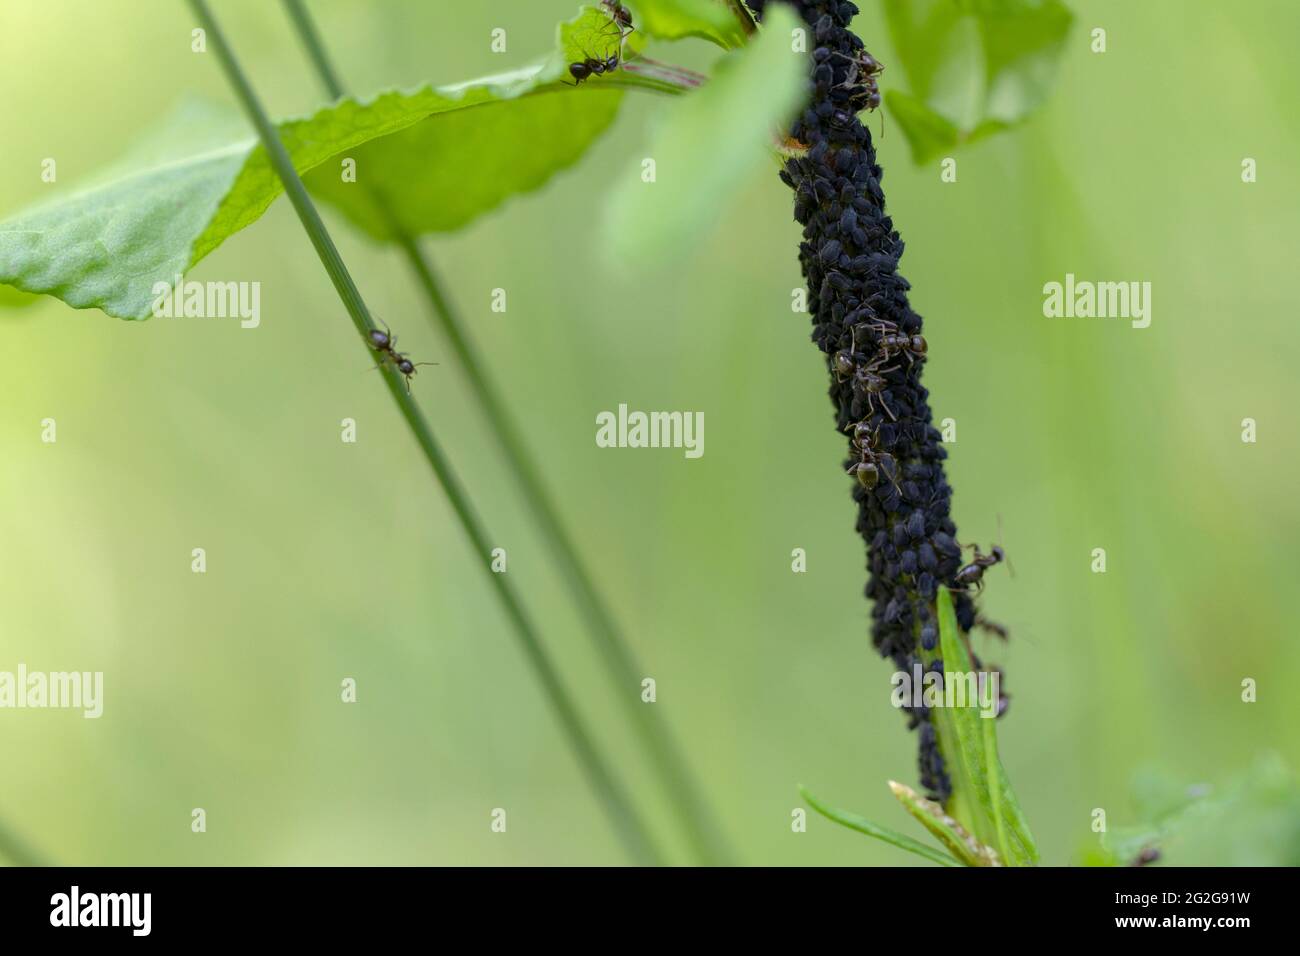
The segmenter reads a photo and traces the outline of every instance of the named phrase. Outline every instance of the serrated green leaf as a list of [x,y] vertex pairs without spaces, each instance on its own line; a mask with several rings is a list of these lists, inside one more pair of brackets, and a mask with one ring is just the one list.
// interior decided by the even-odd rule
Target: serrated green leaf
[[944,866],[956,866],[961,865],[958,860],[907,836],[880,826],[856,814],[824,805],[804,787],[800,785],[799,792],[814,810],[829,819],[844,826],[880,840]]
[[[1061,0],[886,0],[885,13],[891,40],[899,58],[898,70],[885,72],[886,100],[908,139],[916,163],[924,163],[963,144],[968,144],[1022,122],[1049,94],[1074,16]],[[907,89],[894,85],[901,78]]]
[[648,155],[655,163],[654,181],[645,181],[641,164],[626,171],[610,200],[605,223],[606,248],[613,257],[627,261],[679,258],[687,253],[753,170],[765,164],[771,147],[800,101],[806,81],[807,57],[790,51],[789,32],[798,21],[784,3],[769,11],[765,28],[752,46],[725,57],[713,79],[698,91],[674,104]]
[[[458,227],[516,193],[534,189],[577,158],[612,121],[621,100],[620,87],[658,84],[622,70],[576,87],[565,82],[568,62],[601,35],[616,50],[617,36],[602,33],[608,17],[590,8],[560,28],[558,51],[540,65],[453,86],[383,93],[364,100],[346,98],[306,118],[279,123],[279,132],[297,170],[320,189],[374,236],[388,233],[360,193],[343,192],[340,159],[358,159],[357,178],[400,193],[403,222],[414,232]],[[171,283],[233,234],[261,216],[283,189],[259,143],[231,111],[190,101],[95,184],[0,222],[0,281],[28,292],[53,294],[76,308],[98,308],[119,318],[140,319],[150,315],[155,283]],[[399,134],[418,126],[427,127],[415,140],[429,152],[410,152],[415,144]]]
[[738,0],[630,0],[624,0],[625,4],[633,13],[636,27],[650,36],[667,40],[676,40],[692,37],[705,39],[727,49],[734,49],[745,45],[754,27],[752,17]]

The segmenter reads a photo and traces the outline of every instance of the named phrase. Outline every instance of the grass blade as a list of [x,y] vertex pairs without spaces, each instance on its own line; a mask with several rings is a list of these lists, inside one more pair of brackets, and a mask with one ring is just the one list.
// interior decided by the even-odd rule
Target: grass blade
[[[704,863],[724,863],[730,855],[712,813],[666,724],[628,688],[638,688],[644,671],[622,637],[621,630],[583,563],[516,425],[468,339],[428,255],[421,250],[418,240],[391,213],[390,201],[377,190],[369,190],[378,214],[387,219],[395,242],[406,259],[486,418],[532,515],[536,517],[543,533],[559,559],[561,573],[584,615],[590,635],[611,679],[624,690],[617,694],[666,789],[680,823],[687,830],[697,857]],[[328,95],[335,100],[347,93],[302,0],[284,0],[285,7]]]
[[960,862],[952,857],[907,836],[880,826],[856,814],[824,805],[800,784],[799,791],[812,808],[825,817],[844,826],[883,841],[935,863],[946,866],[960,866]]
[[[625,845],[640,863],[661,861],[646,825],[622,785],[588,733],[580,713],[572,701],[522,605],[504,575],[493,574],[484,556],[490,553],[490,540],[425,418],[407,392],[398,372],[387,362],[382,369],[387,386],[431,466],[506,613],[525,654],[592,785]],[[187,0],[203,28],[237,96],[257,130],[268,157],[355,326],[369,357],[369,332],[375,328],[370,313],[268,117],[204,0]]]

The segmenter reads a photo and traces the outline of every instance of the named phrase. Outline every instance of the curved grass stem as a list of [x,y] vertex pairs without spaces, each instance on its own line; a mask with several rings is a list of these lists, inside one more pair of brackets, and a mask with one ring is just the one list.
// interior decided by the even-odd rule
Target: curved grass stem
[[[659,863],[661,859],[648,829],[626,790],[596,745],[522,605],[505,576],[493,573],[486,560],[491,541],[425,418],[407,392],[402,377],[388,362],[382,373],[391,394],[435,474],[512,625],[513,630],[595,793],[610,817],[617,833],[638,863]],[[367,308],[278,135],[209,9],[207,0],[188,0],[235,92],[258,133],[265,150],[369,355],[369,334],[375,327]]]
[[[383,218],[427,298],[443,335],[451,346],[519,486],[519,490],[558,557],[561,573],[580,607],[597,650],[636,731],[664,785],[680,824],[686,829],[697,858],[706,863],[720,863],[730,858],[729,850],[685,760],[668,729],[654,709],[640,702],[639,687],[645,674],[621,634],[617,622],[586,569],[533,460],[497,389],[490,382],[443,288],[430,257],[422,253],[418,241],[392,212],[392,202],[372,187],[369,194],[376,212]],[[335,100],[347,94],[302,0],[284,0],[286,9],[329,96]]]

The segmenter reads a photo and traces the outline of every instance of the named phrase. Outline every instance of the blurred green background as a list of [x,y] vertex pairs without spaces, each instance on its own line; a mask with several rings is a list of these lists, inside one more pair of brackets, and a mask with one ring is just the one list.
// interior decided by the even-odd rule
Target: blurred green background
[[[105,714],[0,710],[0,818],[55,861],[80,864],[613,863],[625,859],[543,702],[465,540],[386,395],[289,205],[284,201],[201,263],[189,278],[262,282],[262,328],[242,331],[233,320],[125,322],[50,300],[1,315],[0,670],[104,670]],[[959,152],[956,184],[911,164],[904,137],[886,118],[880,153],[890,210],[908,245],[903,265],[932,347],[925,378],[937,417],[958,422],[949,468],[962,538],[988,544],[1002,531],[1017,574],[990,572],[985,611],[1012,627],[1012,644],[976,646],[1007,669],[1012,709],[1000,726],[1003,756],[1048,863],[1073,859],[1099,806],[1115,825],[1133,818],[1132,778],[1155,767],[1186,783],[1220,784],[1268,751],[1300,764],[1300,650],[1285,631],[1297,548],[1297,296],[1293,281],[1300,199],[1294,183],[1300,11],[1293,3],[1113,2],[1074,4],[1078,16],[1053,99],[1026,127]],[[889,668],[870,648],[863,556],[819,354],[789,300],[800,279],[790,193],[767,168],[677,261],[609,264],[596,239],[606,196],[643,154],[671,100],[629,93],[617,124],[581,166],[457,233],[427,243],[632,643],[744,863],[907,864],[907,856],[813,816],[805,835],[790,832],[800,781],[824,799],[911,833],[884,781],[914,781],[915,741],[888,703]],[[230,99],[215,59],[190,53],[191,16],[180,0],[9,0],[0,9],[0,83],[9,90],[0,158],[0,216],[89,178],[189,92]],[[397,253],[371,244],[325,213],[368,302],[418,358],[442,361],[413,384],[584,708],[666,833],[669,821],[534,527]],[[576,0],[510,0],[504,3],[312,0],[311,7],[347,82],[359,92],[495,73],[545,52]],[[278,3],[222,0],[214,6],[273,114],[300,115],[322,96]],[[706,455],[596,448],[594,415],[618,406],[704,411]],[[1152,281],[1153,324],[1042,317],[1042,285],[1069,272],[1083,279]],[[1169,862],[1267,862],[1298,849],[1281,823],[1262,842],[1211,853],[1190,840],[1169,847]],[[888,71],[892,55],[873,2],[856,24]],[[671,48],[674,60],[707,67],[715,50],[695,42]],[[40,182],[42,158],[58,158],[59,185]],[[492,807],[508,809],[508,834],[489,832]],[[357,678],[359,703],[339,703],[342,678]],[[509,54],[491,53],[490,30],[508,29]],[[341,418],[359,421],[358,444],[340,442]],[[1108,30],[1108,53],[1089,52],[1092,27]],[[190,833],[192,807],[207,809],[208,833]],[[193,547],[207,548],[208,573],[190,573]],[[58,420],[58,444],[39,441],[43,418]],[[1241,183],[1242,158],[1258,160],[1258,183]],[[1107,549],[1108,573],[1089,572],[1094,547]],[[1259,681],[1258,703],[1240,702],[1244,677]],[[1240,441],[1242,418],[1258,420],[1258,443]],[[790,573],[794,547],[807,549],[808,573]],[[509,291],[508,313],[490,311],[496,287]]]

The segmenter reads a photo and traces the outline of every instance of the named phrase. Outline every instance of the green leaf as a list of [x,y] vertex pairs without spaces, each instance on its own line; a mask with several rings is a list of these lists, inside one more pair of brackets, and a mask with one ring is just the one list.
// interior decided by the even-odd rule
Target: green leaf
[[[366,100],[345,98],[307,118],[279,123],[280,134],[299,174],[318,169],[307,180],[374,236],[388,236],[388,228],[354,183],[342,183],[341,159],[356,159],[358,180],[400,196],[403,222],[414,232],[456,228],[514,194],[537,188],[556,172],[574,162],[614,119],[625,86],[663,87],[659,82],[621,70],[576,87],[566,83],[567,65],[580,49],[595,56],[598,37],[617,50],[617,35],[604,32],[609,18],[588,8],[559,30],[558,51],[542,63],[509,73],[452,86],[383,93]],[[150,315],[154,283],[171,283],[237,231],[256,221],[283,190],[260,145],[233,111],[189,101],[160,129],[143,139],[125,160],[92,185],[0,222],[0,281],[28,292],[53,294],[76,308],[97,308],[121,318],[140,319]]]
[[949,153],[960,143],[960,132],[954,124],[936,112],[915,96],[899,90],[889,90],[884,97],[889,117],[897,121],[908,140],[914,162],[919,165]]
[[752,16],[739,0],[633,0],[625,4],[633,13],[637,29],[659,39],[672,40],[694,37],[705,39],[727,49],[734,49],[745,45],[754,28]]
[[968,866],[982,867],[1002,865],[995,850],[980,843],[956,820],[948,814],[940,804],[922,797],[910,787],[895,781],[889,781],[889,786],[894,795],[912,815],[949,849],[956,858]]
[[956,618],[949,590],[940,588],[937,603],[940,643],[938,652],[921,652],[925,665],[941,655],[946,686],[951,680],[955,698],[931,709],[938,743],[952,782],[953,794],[946,809],[982,843],[996,848],[1005,865],[1030,865],[1038,862],[1037,848],[997,753],[995,718],[982,716],[978,695],[960,694],[962,707],[949,705],[957,703],[956,689],[975,671]]
[[1167,776],[1147,772],[1140,776],[1135,787],[1141,823],[1112,828],[1084,849],[1081,860],[1085,865],[1116,866],[1131,865],[1145,849],[1159,850],[1162,861],[1175,865],[1221,866],[1300,866],[1300,782],[1278,756],[1266,753],[1252,766],[1217,787],[1180,785]]
[[858,815],[824,805],[802,785],[798,788],[802,796],[814,810],[831,820],[849,828],[881,840],[902,849],[944,866],[957,866],[961,864],[952,857],[902,834],[877,825]]
[[[1049,94],[1074,16],[1061,0],[885,0],[885,15],[891,38],[900,60],[899,72],[909,87],[905,91],[890,83],[885,99],[912,147],[914,161],[921,164],[960,146],[1012,127],[1030,115]],[[886,72],[885,81],[892,81],[893,73]]]
[[655,163],[655,181],[645,182],[641,165],[626,171],[609,204],[606,221],[607,249],[614,257],[626,261],[680,257],[704,236],[724,205],[745,182],[751,171],[767,162],[773,144],[800,102],[806,81],[807,57],[791,51],[788,36],[798,21],[785,4],[770,9],[764,30],[749,48],[727,55],[710,83],[673,106],[648,155]]

